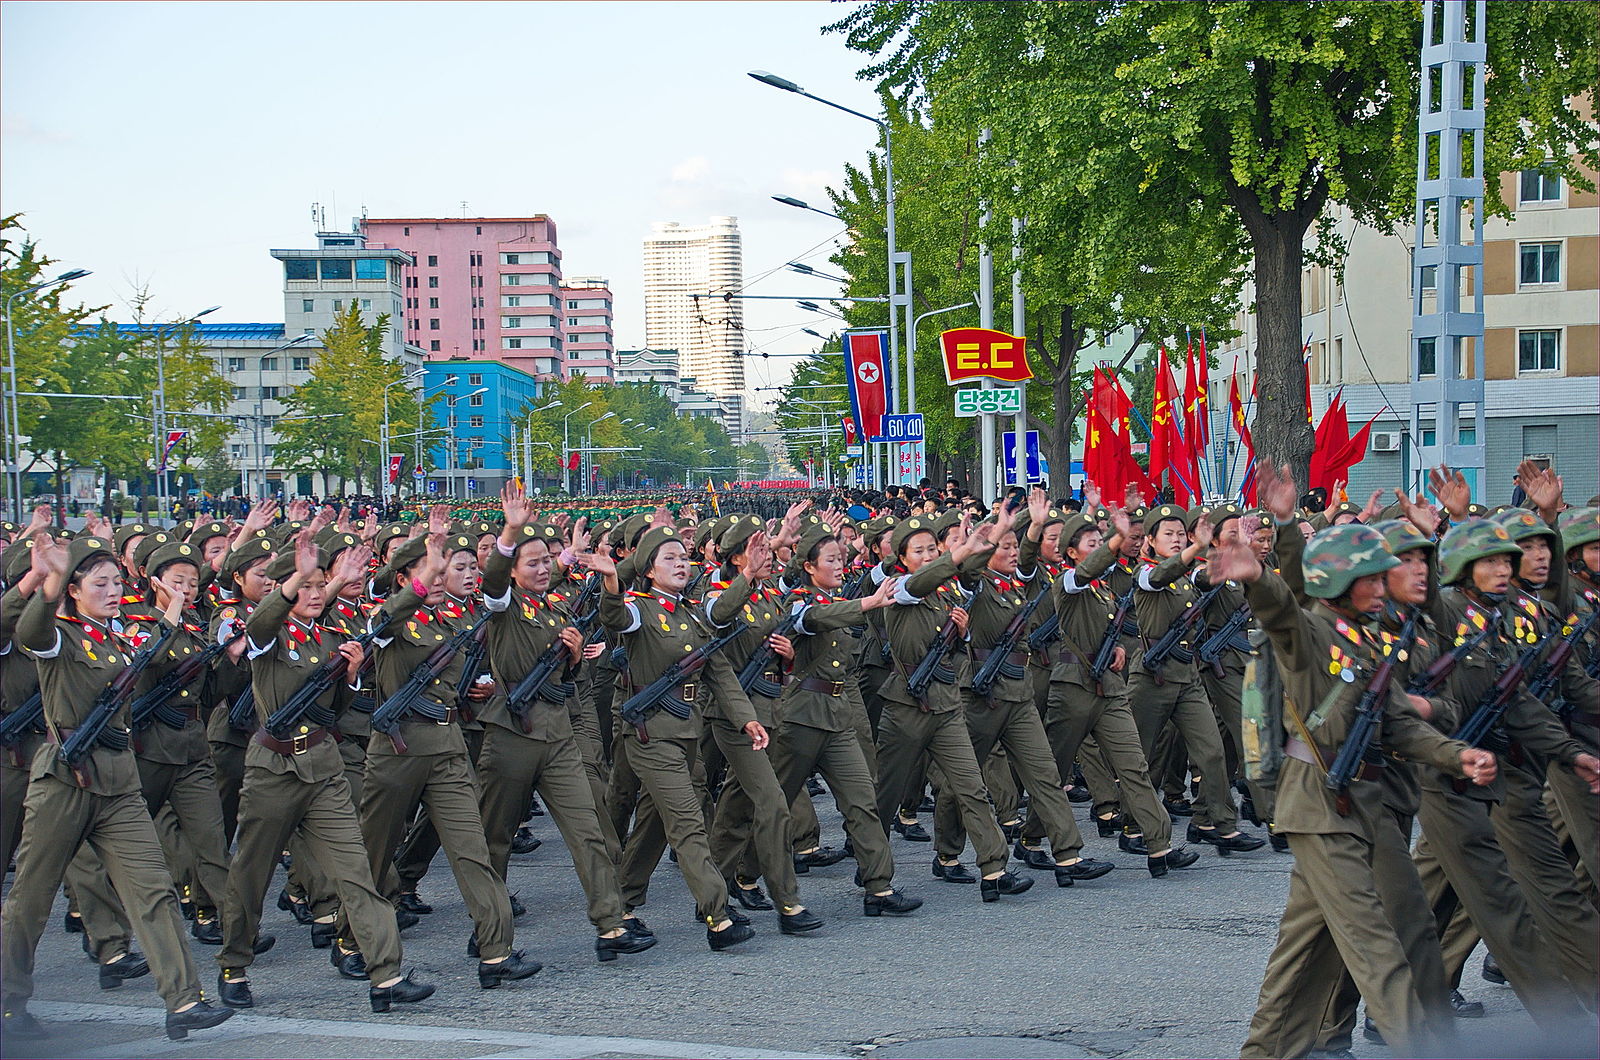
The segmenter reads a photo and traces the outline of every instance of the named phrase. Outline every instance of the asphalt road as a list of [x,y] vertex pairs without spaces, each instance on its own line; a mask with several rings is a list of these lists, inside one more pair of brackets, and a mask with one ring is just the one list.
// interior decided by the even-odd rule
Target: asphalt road
[[[510,882],[531,911],[517,923],[517,945],[546,966],[533,980],[481,991],[464,948],[471,926],[441,855],[422,887],[436,911],[405,934],[406,964],[439,988],[433,999],[383,1017],[369,1012],[364,985],[340,979],[309,937],[270,901],[263,927],[279,941],[251,970],[257,1008],[183,1043],[167,1042],[160,1029],[162,1007],[148,976],[103,993],[75,938],[59,930],[63,899],[40,947],[34,1012],[54,1029],[43,1043],[4,1042],[6,1056],[145,1057],[742,1057],[746,1056],[947,1057],[1235,1057],[1246,1032],[1283,903],[1292,858],[1269,850],[1223,859],[1207,848],[1197,866],[1153,881],[1142,863],[1097,837],[1078,806],[1089,855],[1114,860],[1118,870],[1096,882],[1058,890],[1048,872],[1024,895],[982,905],[976,888],[933,881],[930,846],[893,839],[898,888],[926,900],[912,917],[865,919],[849,860],[800,878],[803,898],[827,923],[810,938],[780,936],[774,913],[753,913],[758,937],[726,954],[710,953],[675,865],[663,860],[642,911],[661,941],[652,951],[600,966],[571,860],[547,816],[534,819],[543,847],[513,859]],[[1594,1042],[1541,1043],[1511,990],[1478,980],[1475,957],[1463,988],[1489,1008],[1486,1019],[1456,1022],[1464,1036],[1456,1055],[1595,1055]],[[825,795],[817,804],[828,842],[842,842],[838,815]],[[194,943],[203,982],[212,990],[215,949]],[[1361,1056],[1388,1056],[1358,1035],[1354,1050]]]

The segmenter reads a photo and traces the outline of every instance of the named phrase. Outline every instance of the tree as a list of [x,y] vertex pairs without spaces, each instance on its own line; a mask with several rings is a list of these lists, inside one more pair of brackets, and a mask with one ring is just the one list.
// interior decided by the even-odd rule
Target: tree
[[321,471],[336,481],[334,492],[345,492],[345,480],[353,478],[357,492],[379,481],[381,455],[377,443],[384,423],[387,393],[387,419],[394,452],[405,452],[414,438],[403,437],[420,429],[421,408],[415,392],[406,386],[392,386],[402,379],[402,365],[383,356],[389,315],[380,313],[370,326],[364,323],[358,303],[354,300],[322,336],[322,349],[314,362],[308,380],[292,390],[283,402],[288,412],[278,420],[276,455],[292,468]]
[[[994,150],[979,162],[984,190],[998,199],[1015,181],[999,169],[1029,146],[1056,159],[1059,180],[1104,194],[1087,199],[1125,217],[1129,200],[1160,212],[1173,200],[1188,206],[1187,239],[1201,246],[1227,246],[1229,231],[1252,251],[1258,328],[1256,451],[1306,472],[1313,436],[1301,409],[1301,274],[1307,232],[1329,204],[1343,204],[1358,221],[1389,231],[1412,213],[1421,27],[1415,3],[1301,2],[980,2],[945,4],[918,0],[877,0],[828,28],[880,60],[862,72],[889,90],[923,102],[949,96],[970,110],[982,99],[993,104],[984,121],[995,130]],[[1544,164],[1587,190],[1600,155],[1590,122],[1597,100],[1597,3],[1491,3],[1487,26],[1489,97],[1486,102],[1485,169],[1490,209],[1503,210],[1500,174]],[[1331,226],[1321,226],[1315,256],[1332,260],[1340,249]]]
[[201,489],[214,496],[218,496],[237,487],[240,482],[240,472],[232,463],[225,442],[207,447],[201,455],[195,474]]

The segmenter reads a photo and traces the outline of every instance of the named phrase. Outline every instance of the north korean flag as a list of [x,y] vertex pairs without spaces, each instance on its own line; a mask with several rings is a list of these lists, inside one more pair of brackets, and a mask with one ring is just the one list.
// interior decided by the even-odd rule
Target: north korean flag
[[849,393],[856,426],[861,436],[871,443],[882,442],[881,419],[889,409],[891,400],[888,373],[887,331],[878,329],[844,332],[845,367],[849,375]]
[[388,472],[388,481],[391,485],[397,483],[401,474],[403,467],[405,458],[403,454],[394,454],[390,456]]
[[842,417],[841,422],[845,445],[853,445],[858,444],[859,438],[855,422],[854,417],[849,415]]

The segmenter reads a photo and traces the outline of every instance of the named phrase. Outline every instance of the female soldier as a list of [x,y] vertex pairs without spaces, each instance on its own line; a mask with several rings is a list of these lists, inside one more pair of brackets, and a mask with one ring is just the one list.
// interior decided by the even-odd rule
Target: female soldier
[[124,708],[107,728],[83,764],[75,770],[59,759],[59,746],[91,713],[99,696],[133,662],[134,646],[115,626],[122,584],[110,545],[98,536],[84,536],[67,546],[42,533],[34,539],[32,566],[42,580],[19,620],[15,640],[37,660],[44,712],[51,737],[34,755],[15,880],[3,909],[4,1035],[24,1038],[44,1033],[26,1009],[37,945],[68,864],[86,841],[99,854],[149,953],[149,962],[167,1006],[166,1033],[175,1041],[228,1019],[232,1013],[203,1001],[196,968],[184,940],[174,889],[141,791]]
[[[490,613],[490,656],[501,693],[484,709],[485,735],[479,765],[482,816],[492,866],[503,879],[508,869],[511,840],[537,788],[566,842],[589,903],[589,917],[599,933],[594,943],[599,961],[614,961],[619,953],[639,953],[656,944],[653,935],[628,929],[639,921],[625,918],[615,868],[608,854],[600,821],[565,704],[558,700],[577,695],[567,677],[582,661],[584,635],[571,624],[564,592],[549,590],[555,546],[562,540],[554,526],[530,524],[532,510],[522,489],[508,484],[501,500],[507,522],[490,555],[484,577],[484,602]],[[509,709],[507,696],[558,641],[566,658],[519,714]]]
[[[341,912],[366,955],[372,1010],[385,1013],[393,1003],[417,1002],[431,996],[435,987],[399,975],[401,946],[393,910],[375,890],[351,803],[343,762],[330,736],[337,708],[358,683],[363,656],[362,645],[317,622],[326,609],[327,563],[307,530],[296,537],[293,551],[275,558],[266,572],[278,584],[248,616],[246,630],[257,719],[263,723],[336,655],[344,660],[342,677],[307,710],[290,739],[277,739],[260,727],[247,748],[237,847],[231,864],[223,912],[224,944],[218,955],[220,998],[229,1007],[246,1008],[255,1005],[245,970],[250,966],[265,893],[290,833],[298,834],[339,896]],[[335,576],[341,581],[358,576],[366,561],[365,549],[347,551]]]
[[919,767],[923,754],[942,774],[944,783],[976,848],[981,875],[980,896],[987,903],[1028,890],[1034,882],[1007,872],[1007,845],[985,798],[982,779],[963,717],[960,687],[972,680],[964,646],[958,637],[944,664],[954,674],[950,683],[935,679],[920,698],[909,691],[907,681],[948,621],[958,633],[965,634],[970,614],[956,603],[957,590],[951,583],[960,575],[972,577],[994,548],[995,537],[1010,530],[1013,515],[1003,508],[998,520],[967,536],[964,519],[961,540],[941,556],[932,525],[921,517],[910,517],[893,528],[893,552],[909,574],[896,588],[895,605],[888,609],[887,626],[894,666],[882,690],[885,704],[878,735],[879,766],[878,803],[880,821],[889,821],[920,781]]
[[905,896],[891,888],[894,867],[885,830],[877,816],[873,779],[855,727],[865,708],[861,703],[860,666],[854,629],[863,625],[865,614],[889,606],[898,583],[893,579],[884,580],[870,596],[849,600],[834,598],[844,585],[845,562],[842,543],[823,525],[804,533],[795,550],[802,570],[792,591],[798,611],[793,634],[774,638],[778,654],[789,662],[790,675],[779,707],[785,723],[773,745],[773,763],[786,798],[798,797],[812,771],[820,771],[840,811],[858,864],[857,880],[865,887],[864,915],[905,915],[920,907],[921,900]]
[[[623,726],[620,742],[628,764],[657,812],[696,904],[697,917],[707,925],[707,944],[717,952],[749,939],[755,934],[748,923],[736,923],[728,912],[725,881],[710,856],[702,805],[690,779],[703,720],[698,709],[698,685],[708,682],[728,723],[749,737],[752,752],[764,750],[769,739],[725,658],[714,653],[702,668],[672,693],[687,716],[681,718],[664,708],[652,712],[641,726]],[[673,526],[656,526],[645,532],[625,563],[640,573],[647,590],[625,590],[618,578],[617,561],[599,552],[580,552],[578,561],[604,578],[600,615],[603,625],[621,636],[628,658],[618,695],[625,696],[654,682],[676,661],[712,639],[708,624],[680,596],[689,579],[690,564],[681,534]]]

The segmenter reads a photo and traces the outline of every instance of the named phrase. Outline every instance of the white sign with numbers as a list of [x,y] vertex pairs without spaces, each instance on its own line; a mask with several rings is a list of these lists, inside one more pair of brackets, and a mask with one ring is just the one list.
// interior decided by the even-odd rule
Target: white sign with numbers
[[972,417],[982,415],[1014,415],[1020,412],[1022,407],[1022,389],[1013,387],[997,388],[992,389],[972,388],[959,389],[955,391],[955,415],[959,417]]

